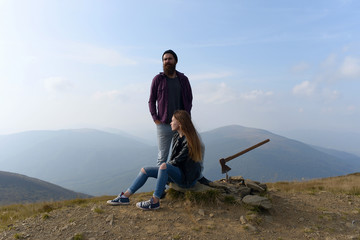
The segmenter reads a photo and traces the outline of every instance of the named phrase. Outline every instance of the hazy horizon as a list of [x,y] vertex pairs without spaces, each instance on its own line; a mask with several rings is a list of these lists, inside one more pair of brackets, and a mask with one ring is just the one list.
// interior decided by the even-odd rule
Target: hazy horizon
[[[325,132],[314,130],[284,131],[276,132],[266,129],[256,128],[258,129],[268,131],[274,134],[291,139],[302,142],[306,144],[341,151],[347,152],[356,155],[360,157],[360,151],[357,143],[360,142],[360,138],[359,134],[354,133],[350,132],[340,134],[337,132],[329,132],[327,131]],[[4,134],[0,134],[0,136],[4,136],[8,135],[26,133],[26,132],[47,131],[56,131],[79,130],[93,130],[106,132],[110,133],[119,134],[123,136],[134,137],[138,140],[143,142],[151,146],[157,146],[156,130],[145,132],[139,134],[128,131],[126,129],[104,128],[71,128],[67,129],[51,129],[31,130],[12,133]],[[229,126],[231,125],[226,125],[200,132],[200,134],[220,128]],[[247,126],[241,126],[247,128]]]

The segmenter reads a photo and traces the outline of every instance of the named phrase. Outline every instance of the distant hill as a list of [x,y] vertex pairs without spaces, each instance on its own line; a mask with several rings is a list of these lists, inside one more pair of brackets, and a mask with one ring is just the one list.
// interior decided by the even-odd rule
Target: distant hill
[[5,205],[17,203],[27,203],[63,200],[79,198],[87,198],[92,196],[68,190],[56,185],[34,178],[27,177],[27,176],[14,173],[0,171],[0,205]]
[[0,136],[0,170],[18,173],[37,178],[53,183],[74,191],[81,192],[93,195],[113,194],[128,186],[143,165],[155,165],[157,156],[157,147],[148,145],[136,140],[132,137],[90,129],[76,129],[74,130],[44,131],[32,131]]
[[[34,131],[0,136],[0,166],[1,170],[23,174],[56,184],[74,191],[95,195],[113,195],[125,190],[130,185],[142,166],[152,166],[156,164],[157,152],[157,147],[145,143],[135,137],[120,133],[114,133],[88,129],[78,129],[76,130],[44,131]],[[230,156],[268,138],[270,142],[231,161],[227,165],[232,168],[228,175],[233,176],[241,175],[247,178],[265,182],[319,178],[343,175],[360,171],[360,157],[336,150],[319,148],[260,129],[249,128],[236,125],[231,125],[200,133],[206,148],[205,153],[205,164],[204,175],[211,180],[215,180],[225,177],[221,172],[219,159]],[[154,187],[154,180],[150,180],[140,191],[152,191]]]
[[202,137],[206,147],[205,160],[206,158],[204,174],[215,180],[225,176],[221,172],[221,168],[219,163],[219,159],[228,157],[266,139],[271,141],[231,161],[226,164],[233,169],[228,174],[234,176],[241,175],[247,178],[270,182],[286,180],[296,180],[318,178],[343,175],[355,172],[360,170],[360,158],[355,155],[339,151],[320,148],[308,145],[301,142],[283,137],[264,130],[244,127],[235,125],[220,128],[203,133]]

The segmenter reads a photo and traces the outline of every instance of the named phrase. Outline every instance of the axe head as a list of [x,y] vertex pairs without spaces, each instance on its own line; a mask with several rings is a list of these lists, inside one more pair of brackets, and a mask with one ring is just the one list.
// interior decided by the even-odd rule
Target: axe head
[[223,174],[228,172],[232,169],[226,165],[225,158],[224,160],[223,158],[219,160],[221,167],[222,172]]

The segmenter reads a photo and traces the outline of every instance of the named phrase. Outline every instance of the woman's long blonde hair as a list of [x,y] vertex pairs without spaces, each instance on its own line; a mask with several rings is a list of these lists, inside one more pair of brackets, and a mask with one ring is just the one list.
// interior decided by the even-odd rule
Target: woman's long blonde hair
[[195,162],[199,162],[202,161],[203,156],[202,155],[202,149],[203,147],[197,132],[191,120],[189,113],[183,110],[176,110],[173,115],[176,120],[179,121],[181,130],[185,136],[187,140],[189,149],[189,154],[190,158],[194,160]]

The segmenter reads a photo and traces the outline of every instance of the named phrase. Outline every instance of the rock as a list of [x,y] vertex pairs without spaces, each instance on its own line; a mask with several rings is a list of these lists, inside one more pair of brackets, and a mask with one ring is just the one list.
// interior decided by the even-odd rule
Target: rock
[[242,198],[246,196],[251,194],[251,189],[247,187],[243,186],[245,187],[243,187],[240,189],[239,190],[240,197]]
[[221,190],[227,194],[230,194],[235,196],[239,196],[242,198],[245,196],[250,194],[251,193],[251,189],[247,187],[246,186],[233,181],[231,183],[227,182],[224,180],[218,180],[220,181],[215,181],[210,184],[211,187],[216,188]]
[[198,211],[199,215],[204,216],[205,216],[205,213],[203,209],[199,209]]
[[244,181],[245,181],[243,177],[241,176],[234,176],[229,178],[229,182],[233,184],[238,183],[236,184],[244,185]]
[[[261,193],[266,192],[267,188],[266,184],[263,184],[259,182],[248,179],[246,180],[241,176],[237,176],[233,177],[230,177],[227,182],[224,178],[216,181],[210,182],[209,186],[201,184],[197,182],[194,187],[190,188],[183,188],[174,183],[170,183],[169,187],[177,191],[184,193],[188,191],[201,192],[205,192],[209,190],[216,189],[220,190],[223,195],[229,195],[234,197],[235,201],[242,203],[242,201],[250,205],[263,208],[268,209],[272,208],[272,205],[268,199],[264,197],[259,196],[255,198],[251,197],[243,201],[244,197],[251,196],[252,193]],[[203,216],[200,212],[199,214]]]
[[267,185],[263,183],[259,183],[261,184],[257,184],[266,191],[267,191]]
[[273,222],[273,217],[271,216],[265,216],[264,218],[266,222],[271,223]]
[[174,183],[170,183],[169,186],[171,188],[177,191],[182,192],[184,193],[188,191],[201,192],[205,192],[212,189],[212,188],[206,185],[202,184],[198,182],[193,187],[189,188],[183,188]]
[[246,195],[242,200],[244,203],[255,207],[261,207],[265,209],[271,209],[272,207],[272,206],[271,202],[267,198],[256,195]]
[[110,225],[113,225],[114,216],[115,215],[111,214],[106,218],[106,222],[109,222]]
[[263,188],[257,183],[251,180],[247,179],[245,182],[245,184],[247,187],[259,192],[265,192],[265,189]]
[[240,223],[243,225],[247,223],[247,222],[244,216],[242,215],[240,218]]
[[254,232],[255,231],[257,230],[256,227],[250,224],[246,224],[245,227],[247,229]]
[[67,225],[63,226],[60,230],[60,231],[64,231],[68,229],[68,227],[70,226]]

